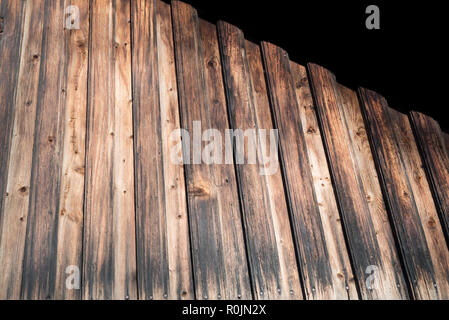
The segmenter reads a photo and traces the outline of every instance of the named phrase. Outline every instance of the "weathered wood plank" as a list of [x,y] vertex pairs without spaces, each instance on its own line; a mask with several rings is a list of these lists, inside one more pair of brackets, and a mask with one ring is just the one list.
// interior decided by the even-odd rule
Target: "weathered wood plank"
[[408,296],[398,255],[395,249],[393,234],[388,222],[388,217],[378,188],[370,151],[363,139],[365,129],[362,122],[359,107],[354,98],[353,93],[343,90],[341,99],[335,76],[322,67],[309,63],[308,68],[318,116],[337,197],[346,233],[354,267],[354,272],[358,280],[361,294],[363,299],[406,299]]
[[[84,201],[85,169],[85,144],[86,132],[87,98],[88,55],[89,45],[89,3],[84,0],[72,0],[66,2],[66,9],[70,5],[79,8],[79,17],[72,13],[72,17],[66,16],[75,25],[74,19],[79,18],[79,29],[65,29],[65,44],[66,48],[65,57],[67,62],[65,110],[63,127],[64,135],[62,154],[62,164],[61,181],[59,197],[58,241],[57,252],[56,277],[54,299],[81,299],[79,277],[82,265],[83,225]],[[70,274],[74,278],[69,287],[65,284]]]
[[[194,165],[185,165],[191,235],[192,255],[197,299],[251,299],[251,293],[239,204],[235,172],[233,166],[201,163],[201,143],[194,143],[193,152],[183,160]],[[226,115],[226,106],[217,36],[215,26],[205,22],[200,23],[196,12],[190,5],[177,1],[172,1],[172,8],[178,84],[182,127],[193,135],[194,121],[199,121],[195,126],[201,125],[203,130],[216,128],[224,137],[224,132],[229,126]],[[184,142],[184,154],[191,150]],[[202,128],[196,128],[200,136]]]
[[443,134],[444,136],[444,140],[447,154],[449,155],[449,134],[445,133]]
[[340,285],[335,287],[340,290],[337,296],[342,297],[346,296],[344,290],[348,290],[347,295],[348,299],[357,299],[358,297],[356,286],[349,257],[349,253],[345,242],[343,230],[330,174],[317,117],[315,107],[308,80],[306,68],[298,64],[291,62],[291,68],[295,86],[297,99],[299,107],[302,126],[304,136],[312,175],[314,183],[314,188],[318,203],[324,230],[324,234],[329,250],[329,257],[332,270],[335,279],[340,280]]
[[[385,259],[393,259],[390,263],[394,266],[394,270],[402,269],[399,262],[400,257],[394,240],[391,234],[392,230],[385,203],[379,181],[376,171],[375,164],[371,150],[368,137],[362,115],[356,92],[338,84],[337,87],[344,118],[346,122],[353,147],[354,156],[358,165],[358,170],[362,173],[360,177],[364,190],[366,194],[366,198],[370,212],[372,212],[372,220],[374,229],[378,239],[379,247]],[[397,283],[406,291],[405,277],[398,275],[401,280]],[[384,230],[389,230],[387,234]]]
[[427,175],[441,219],[441,222],[448,237],[449,235],[449,151],[446,150],[443,133],[437,121],[421,113],[415,112],[410,112],[410,118],[420,152],[421,157],[425,165]]
[[[245,226],[249,259],[253,284],[254,296],[258,299],[302,299],[302,293],[288,213],[281,173],[277,156],[277,134],[270,131],[273,129],[266,85],[265,84],[261,57],[259,47],[252,43],[246,42],[241,31],[235,27],[219,21],[218,29],[226,88],[231,127],[235,130],[242,130],[242,134],[248,133],[247,147],[243,149],[245,164],[237,164],[237,169]],[[255,157],[254,162],[250,164],[248,162],[251,157]],[[276,148],[271,150],[273,142]],[[273,160],[273,152],[277,158]]]
[[32,161],[31,181],[29,191],[26,187],[21,190],[30,195],[25,252],[23,266],[22,291],[22,299],[54,299],[55,283],[56,277],[57,245],[59,210],[59,199],[61,179],[60,174],[62,162],[62,150],[64,137],[63,126],[67,63],[65,53],[64,29],[61,23],[64,17],[64,4],[60,2],[45,2],[43,15],[44,27],[42,46],[42,52],[32,57],[40,60],[39,84],[36,108],[36,123]]
[[170,140],[170,134],[180,127],[171,17],[170,5],[158,0],[140,0],[132,3],[133,39],[133,84],[135,144],[137,237],[137,258],[139,295],[139,299],[192,299],[194,295],[191,266],[187,209],[183,166],[172,163],[170,159],[170,151],[173,146],[182,142]]
[[438,218],[436,210],[418,151],[407,116],[389,108],[385,99],[373,91],[360,88],[360,94],[371,143],[382,185],[401,247],[414,297],[418,299],[449,299],[449,253]]
[[[24,24],[25,20],[25,11],[26,3],[19,1],[2,1],[0,4],[0,198],[0,214],[2,211],[6,189],[9,156],[14,114],[14,109],[21,54],[21,49],[22,39],[25,34]],[[1,223],[1,213],[0,215],[0,225]]]
[[[22,267],[25,247],[31,173],[32,152],[33,148],[36,105],[39,77],[43,22],[43,3],[11,1],[2,1],[0,16],[3,24],[0,36],[0,160],[0,262],[0,299],[19,299],[21,291]],[[10,154],[8,156],[10,129],[12,133]],[[8,157],[10,165],[8,170]]]
[[91,5],[91,36],[88,109],[88,130],[86,174],[85,217],[83,275],[83,299],[137,299],[135,232],[133,145],[130,35],[130,1],[114,0],[109,2],[93,1]]
[[288,56],[286,52],[271,44],[263,42],[262,47],[269,90],[276,126],[279,131],[280,152],[284,173],[294,230],[294,234],[299,257],[306,299],[345,298],[340,296],[341,291],[336,288],[341,285],[341,280],[334,277],[329,258],[329,250],[327,245],[312,176],[304,137],[296,94]]

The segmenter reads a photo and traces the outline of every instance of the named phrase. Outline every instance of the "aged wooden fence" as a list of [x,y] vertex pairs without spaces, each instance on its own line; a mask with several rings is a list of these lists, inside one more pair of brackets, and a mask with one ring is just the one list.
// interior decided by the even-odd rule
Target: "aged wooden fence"
[[[257,44],[246,40],[239,28],[224,22],[213,24],[199,18],[194,8],[182,2],[154,0],[94,0],[34,1],[0,0],[0,299],[420,299],[449,299],[449,134],[443,133],[435,120],[414,111],[408,116],[391,108],[380,94],[363,88],[355,91],[338,83],[333,73],[315,64],[303,66],[291,61],[286,52],[270,43]],[[228,129],[278,130],[278,169],[270,174],[260,174],[267,154],[257,148],[257,164],[207,164],[184,152],[184,164],[175,164],[170,157],[182,138],[174,139],[172,133],[180,127],[192,133],[197,122],[224,135]],[[257,144],[264,144],[257,134]]]

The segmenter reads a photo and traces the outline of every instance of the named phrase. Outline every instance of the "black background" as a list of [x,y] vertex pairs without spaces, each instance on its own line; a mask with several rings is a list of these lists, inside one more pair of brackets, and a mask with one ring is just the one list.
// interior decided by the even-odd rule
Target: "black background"
[[[346,319],[377,319],[381,317],[393,317],[409,319],[421,313],[428,316],[430,309],[433,314],[438,314],[440,310],[442,315],[447,309],[448,305],[447,301],[252,301],[157,301],[0,301],[0,307],[3,313],[9,307],[16,318],[27,318],[30,314],[39,315],[48,319],[64,319],[69,313],[72,319],[89,319],[96,316],[102,319],[151,319],[155,318],[170,319],[253,319],[257,320],[274,319],[310,319],[314,318],[325,319],[330,316],[340,315]],[[255,315],[242,317],[222,314],[218,314],[213,318],[206,316],[182,316],[183,307],[188,307],[190,303],[197,307],[211,306],[226,310],[226,305],[247,305],[262,304],[266,305],[266,315]]]
[[[445,76],[447,68],[448,50],[444,47],[448,40],[449,12],[443,8],[444,1],[365,1],[333,0],[335,1],[307,0],[288,1],[284,0],[263,1],[251,0],[184,0],[196,8],[201,18],[214,22],[221,20],[231,23],[242,29],[247,39],[255,41],[269,41],[288,51],[291,60],[302,64],[313,62],[326,67],[336,75],[339,82],[354,89],[361,86],[377,91],[386,97],[391,107],[405,112],[415,110],[428,114],[438,120],[445,131],[449,133],[449,119],[444,114],[448,107],[445,96],[447,80]],[[370,3],[380,7],[380,30],[367,30],[365,26],[366,15],[365,10]]]

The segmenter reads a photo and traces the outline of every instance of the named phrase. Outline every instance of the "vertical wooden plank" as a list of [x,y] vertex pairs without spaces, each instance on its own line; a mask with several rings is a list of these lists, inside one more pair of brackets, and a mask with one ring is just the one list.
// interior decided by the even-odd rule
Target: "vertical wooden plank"
[[[242,32],[235,27],[220,21],[218,28],[229,112],[231,127],[235,130],[241,130],[245,133],[249,130],[266,130],[254,132],[254,140],[248,137],[246,150],[244,156],[245,164],[237,164],[237,173],[243,210],[249,259],[254,292],[254,296],[258,299],[298,299],[302,298],[300,279],[297,266],[282,178],[277,157],[277,134],[274,141],[270,141],[270,132],[273,128],[262,66],[260,51],[257,45],[245,41]],[[271,152],[276,154],[276,159],[270,159],[264,151]],[[252,164],[247,163],[251,156],[257,156],[256,163]],[[271,148],[271,143],[275,143],[275,152]],[[256,149],[250,149],[252,145]]]
[[63,126],[67,66],[65,56],[65,50],[64,31],[62,23],[64,15],[64,6],[63,1],[57,2],[46,2],[44,8],[44,28],[42,48],[41,54],[33,57],[40,60],[39,84],[36,109],[36,119],[30,188],[23,187],[24,194],[29,192],[29,203],[25,253],[23,265],[22,292],[22,299],[54,299],[59,210],[59,198],[61,178],[60,173],[62,161],[62,149],[64,137]]
[[[370,212],[377,213],[372,215],[372,220],[374,229],[379,241],[379,247],[384,257],[396,257],[395,264],[395,269],[399,269],[398,255],[396,249],[395,241],[391,235],[392,229],[390,223],[378,177],[376,171],[375,165],[361,111],[356,92],[337,83],[337,89],[340,100],[342,114],[345,120],[353,147],[354,156],[358,165],[359,171],[363,173],[360,177],[364,190],[366,194],[366,198]],[[400,285],[405,289],[405,284],[403,279]],[[386,234],[385,230],[391,230]]]
[[170,141],[170,134],[180,127],[174,54],[170,5],[158,0],[140,0],[132,3],[133,39],[133,83],[136,183],[137,245],[137,259],[139,294],[140,299],[192,299],[194,295],[191,267],[188,222],[183,166],[172,163],[170,159],[170,149],[181,141]]
[[420,299],[449,299],[449,253],[438,218],[435,205],[424,173],[418,151],[407,116],[389,108],[385,99],[373,91],[360,88],[360,96],[362,103],[372,147],[387,202],[389,206],[396,231],[415,298]]
[[130,27],[130,1],[116,0],[107,2],[94,0],[91,5],[91,36],[88,109],[88,130],[86,174],[85,216],[83,273],[83,298],[88,299],[137,299],[135,233],[134,185],[131,74]]
[[310,169],[313,179],[315,191],[323,224],[324,232],[330,253],[329,257],[334,277],[340,281],[340,297],[344,296],[343,288],[349,287],[347,295],[349,299],[357,299],[358,297],[356,286],[349,257],[349,252],[346,246],[340,217],[327,161],[312,95],[309,84],[306,68],[298,64],[291,62],[291,68],[294,81],[304,137],[307,148],[307,152],[310,164]]
[[281,49],[271,44],[263,42],[262,45],[269,90],[276,126],[279,131],[280,151],[292,217],[297,248],[299,252],[299,257],[305,292],[307,299],[327,299],[335,298],[340,291],[336,288],[337,282],[340,287],[342,282],[334,277],[330,263],[329,252],[326,242],[325,232],[321,218],[310,168],[297,100],[288,55]]
[[[24,27],[25,17],[25,3],[20,1],[2,1],[0,4],[0,197],[0,212],[1,214],[5,198],[8,167],[8,162],[13,122],[15,100],[21,54],[21,44],[25,29]],[[2,219],[0,214],[0,225]]]
[[444,135],[444,141],[446,149],[447,154],[449,155],[449,134],[447,133],[442,134]]
[[[0,188],[1,192],[0,203],[0,299],[19,299],[21,291],[22,269],[26,237],[32,157],[38,83],[39,77],[43,22],[43,3],[11,1],[2,1],[1,14],[3,26],[0,36],[0,68],[1,72],[0,83],[0,125],[1,129],[0,162]],[[8,158],[9,143],[6,139],[10,136],[9,116],[13,116],[11,147],[9,158],[9,171],[6,173]]]
[[[355,274],[359,282],[360,291],[363,299],[406,299],[408,296],[398,255],[395,249],[393,234],[388,222],[388,217],[378,188],[376,188],[377,180],[373,167],[370,151],[363,142],[355,140],[356,135],[363,137],[365,128],[361,122],[359,106],[347,97],[348,92],[343,92],[343,99],[340,98],[339,88],[333,74],[321,67],[310,63],[308,68],[319,120],[333,180],[353,262]],[[347,102],[342,104],[341,99]]]
[[447,236],[449,233],[449,151],[446,150],[443,133],[437,121],[421,113],[411,111],[410,116],[411,122],[420,151],[421,158],[425,165],[428,179],[434,196],[435,202],[440,213],[441,221]]
[[[71,18],[75,26],[75,19],[79,18],[79,29],[65,29],[65,44],[67,48],[65,55],[67,63],[67,81],[63,130],[64,136],[62,151],[62,162],[61,181],[59,197],[59,217],[58,222],[56,278],[54,299],[81,299],[81,288],[67,287],[66,282],[69,275],[75,276],[80,274],[82,263],[83,226],[85,170],[85,143],[86,131],[87,97],[88,54],[89,46],[89,2],[84,0],[71,0],[65,2],[65,9],[72,5],[79,9],[79,16],[74,12],[63,19],[64,23]],[[74,282],[81,279],[73,279],[72,285],[79,284]]]
[[[192,255],[197,299],[251,299],[251,293],[239,204],[235,172],[233,166],[217,165],[208,165],[197,160],[196,152],[201,156],[202,146],[195,145],[189,157],[183,159],[191,165],[185,165],[192,247]],[[201,26],[196,12],[190,5],[177,1],[172,1],[172,9],[178,82],[182,127],[192,135],[195,121],[199,121],[203,130],[216,129],[224,136],[225,129],[229,128],[227,117],[218,42],[215,26],[202,21]],[[184,152],[189,151],[184,142]]]

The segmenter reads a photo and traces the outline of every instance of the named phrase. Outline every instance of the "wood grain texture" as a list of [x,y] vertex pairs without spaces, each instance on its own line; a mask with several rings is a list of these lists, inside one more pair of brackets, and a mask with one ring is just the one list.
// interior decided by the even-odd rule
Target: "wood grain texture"
[[[89,2],[84,0],[73,0],[65,2],[65,8],[70,5],[79,7],[79,29],[68,29],[64,31],[65,51],[64,56],[67,64],[66,75],[65,106],[63,124],[64,137],[62,151],[62,167],[59,197],[59,209],[57,247],[56,278],[54,299],[81,299],[81,290],[66,285],[67,278],[81,270],[82,264],[83,230],[85,171],[85,150],[87,103],[87,91],[89,36]],[[73,269],[74,265],[79,269]],[[73,279],[72,285],[76,284]]]
[[[287,52],[264,41],[261,46],[246,40],[239,29],[222,21],[215,25],[200,19],[193,7],[179,1],[151,0],[62,0],[52,1],[0,0],[0,299],[65,300],[89,299],[199,300],[348,299],[449,299],[449,135],[442,132],[436,120],[414,111],[409,117],[388,107],[384,97],[363,88],[358,93],[337,83],[334,74],[312,63],[306,68],[289,60]],[[238,139],[230,128],[240,130],[246,148],[239,148]],[[278,138],[280,150],[272,150],[273,138]],[[82,287],[75,286],[79,268]],[[79,12],[67,10],[75,5]]]
[[323,224],[324,234],[329,250],[329,257],[335,279],[339,279],[341,283],[339,287],[341,296],[344,297],[344,290],[348,290],[348,299],[357,299],[358,297],[355,281],[344,236],[341,220],[335,196],[335,192],[332,183],[317,117],[315,107],[308,80],[306,68],[298,64],[292,62],[290,63],[295,86],[296,94],[300,112],[301,122],[307,150],[316,195]]
[[14,112],[14,107],[16,96],[16,90],[18,78],[21,53],[22,39],[27,31],[24,29],[25,17],[25,10],[26,4],[21,1],[0,1],[0,102],[0,198],[0,225],[2,218],[1,214],[5,197],[7,179],[9,153],[11,140]]
[[[376,187],[376,178],[373,166],[370,151],[366,146],[366,142],[355,139],[358,134],[363,137],[364,126],[360,119],[360,110],[353,97],[343,90],[343,100],[347,103],[341,103],[339,91],[334,75],[322,67],[309,63],[308,68],[319,120],[323,136],[333,180],[354,267],[354,272],[358,280],[361,294],[363,299],[404,299],[408,297],[399,259],[394,244],[393,234],[388,222],[388,217],[384,207],[381,195]],[[376,270],[375,284],[370,281],[373,270]]]
[[88,111],[88,133],[87,148],[84,241],[83,276],[83,299],[137,299],[135,232],[133,144],[132,111],[130,23],[130,1],[114,0],[109,2],[99,1],[91,1],[91,36]]
[[446,149],[447,154],[449,154],[449,135],[448,133],[444,133],[443,135],[444,137],[444,141]]
[[22,268],[26,238],[26,229],[28,213],[29,193],[36,107],[37,90],[39,81],[40,59],[36,58],[41,52],[43,21],[42,17],[43,5],[34,2],[2,1],[0,8],[3,26],[0,35],[0,130],[0,262],[0,299],[19,299],[21,292]]
[[341,291],[342,281],[334,276],[329,257],[329,249],[327,245],[323,223],[321,218],[310,167],[296,94],[288,56],[283,50],[271,44],[263,42],[262,47],[269,90],[276,127],[279,131],[280,151],[283,167],[289,203],[292,216],[296,245],[299,252],[300,268],[302,273],[304,289],[307,299],[326,299],[347,298],[346,285]]
[[[235,173],[233,166],[215,165],[202,164],[186,165],[186,179],[192,243],[191,242],[196,294],[197,299],[251,299],[251,293],[241,220]],[[202,130],[217,129],[223,134],[229,127],[226,115],[226,108],[218,43],[215,26],[205,22],[200,23],[196,11],[186,4],[173,0],[172,8],[177,71],[182,127],[192,134],[194,121],[201,121]],[[193,153],[183,161],[193,163],[198,162]],[[202,150],[201,146],[195,145],[192,149],[197,152]],[[183,150],[186,152],[186,143]]]
[[194,295],[191,266],[187,209],[183,166],[172,163],[170,159],[170,149],[182,141],[170,141],[170,134],[180,127],[172,28],[170,6],[162,1],[143,0],[132,3],[133,37],[133,82],[136,184],[137,244],[137,259],[139,294],[140,299],[192,299]]
[[66,96],[67,66],[65,51],[64,30],[61,24],[64,17],[64,2],[59,2],[45,2],[43,19],[44,23],[44,31],[42,45],[42,52],[38,54],[36,59],[40,59],[39,85],[36,108],[36,122],[32,160],[31,181],[29,190],[25,189],[29,194],[29,201],[27,231],[27,239],[23,267],[22,290],[22,299],[54,299],[56,276],[58,225],[60,210],[59,198],[61,181],[62,153],[64,138],[64,116]]
[[440,215],[441,221],[447,236],[449,235],[449,151],[446,150],[443,133],[437,121],[421,113],[415,112],[410,112],[410,118],[420,152],[421,157],[424,164],[430,186],[432,190],[436,205]]
[[[295,253],[281,173],[277,156],[277,134],[275,140],[270,142],[270,132],[273,128],[267,91],[264,79],[262,61],[259,47],[253,43],[245,42],[242,32],[235,27],[219,21],[218,27],[225,82],[231,127],[236,130],[265,130],[254,132],[253,138],[249,136],[247,142],[247,149],[243,150],[244,154],[245,164],[237,164],[237,170],[245,225],[247,246],[253,284],[254,296],[258,299],[298,299],[302,298],[300,279],[297,266]],[[268,163],[269,159],[266,152],[273,152],[269,143],[275,143],[276,159],[272,163]],[[252,164],[247,163],[252,156],[256,156],[256,161]]]
[[418,151],[407,116],[389,108],[385,99],[373,91],[360,88],[360,94],[371,143],[378,170],[400,244],[414,297],[418,299],[448,299],[449,271],[449,253],[438,218],[436,210]]

